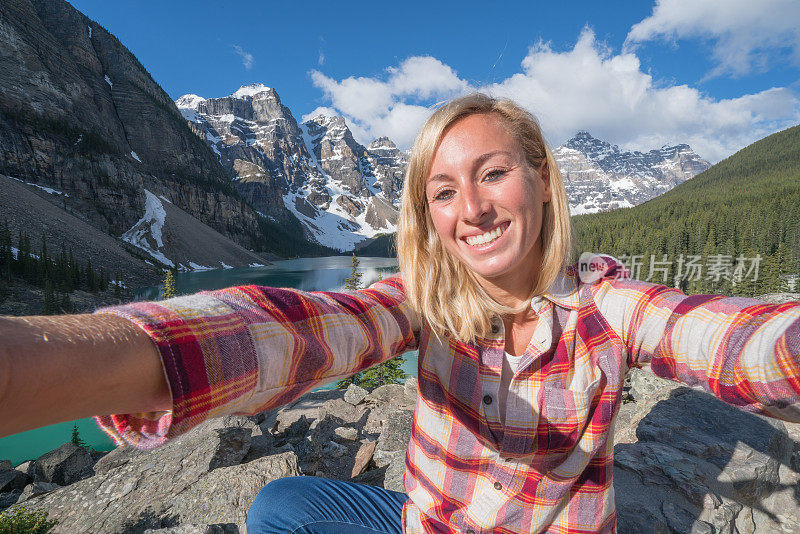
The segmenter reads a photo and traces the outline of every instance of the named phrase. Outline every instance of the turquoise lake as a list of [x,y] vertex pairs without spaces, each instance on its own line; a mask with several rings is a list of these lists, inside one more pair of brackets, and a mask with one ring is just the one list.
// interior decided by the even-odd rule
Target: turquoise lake
[[[176,277],[176,289],[181,294],[190,294],[198,291],[216,289],[238,285],[256,284],[277,287],[289,287],[308,291],[341,289],[351,273],[351,258],[346,256],[295,259],[275,262],[271,265],[257,268],[242,268],[183,273],[178,273]],[[9,459],[14,465],[35,458],[71,440],[73,425],[77,424],[82,438],[88,445],[98,450],[111,450],[114,446],[110,439],[103,433],[91,418],[62,423],[0,438],[0,460]],[[364,287],[397,271],[397,261],[389,258],[360,258],[359,269]],[[158,298],[159,287],[148,287],[135,291],[136,300],[150,300]],[[402,369],[409,375],[416,376],[417,352],[410,352],[405,355],[406,360]],[[319,389],[331,389],[335,384],[330,384]]]

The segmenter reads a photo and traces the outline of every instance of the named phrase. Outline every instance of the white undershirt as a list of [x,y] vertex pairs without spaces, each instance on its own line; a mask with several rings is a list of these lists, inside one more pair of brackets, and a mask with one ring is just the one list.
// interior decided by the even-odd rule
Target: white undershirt
[[511,379],[519,367],[519,364],[524,354],[515,357],[506,351],[501,374],[501,380],[498,397],[498,407],[501,424],[504,424],[505,420],[506,405],[507,395]]

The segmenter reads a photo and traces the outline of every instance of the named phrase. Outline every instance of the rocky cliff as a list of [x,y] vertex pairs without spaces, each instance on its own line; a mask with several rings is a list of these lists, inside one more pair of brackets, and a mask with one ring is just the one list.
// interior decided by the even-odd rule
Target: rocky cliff
[[[0,173],[29,184],[58,191],[58,197],[48,199],[102,232],[118,238],[133,228],[148,209],[146,190],[247,249],[265,249],[265,230],[271,222],[255,212],[235,190],[213,151],[194,134],[172,101],[137,60],[113,35],[62,0],[10,0],[0,3]],[[170,249],[160,251],[169,257]],[[246,259],[235,264],[248,265]]]
[[663,193],[709,168],[710,164],[694,153],[689,145],[683,144],[662,147],[645,153],[637,151],[623,151],[619,147],[593,137],[588,132],[582,131],[554,151],[554,156],[559,165],[569,199],[572,214],[593,213],[610,209],[635,206]]
[[407,156],[387,138],[379,138],[366,147],[356,142],[343,117],[317,116],[299,125],[290,111],[283,105],[275,89],[252,83],[225,97],[207,99],[194,95],[184,95],[175,102],[190,126],[212,148],[237,189],[258,211],[269,214],[272,219],[282,221],[293,216],[302,222],[306,235],[317,242],[343,251],[378,233],[395,231],[397,208]]

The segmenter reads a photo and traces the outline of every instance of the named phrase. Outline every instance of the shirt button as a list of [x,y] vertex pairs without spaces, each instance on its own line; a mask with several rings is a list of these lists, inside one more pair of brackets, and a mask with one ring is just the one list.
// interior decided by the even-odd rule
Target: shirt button
[[499,482],[495,482],[494,484],[494,488],[497,490],[501,490],[502,488],[502,484]]
[[485,395],[483,398],[483,400],[484,404],[489,405],[492,403],[492,397],[489,395]]

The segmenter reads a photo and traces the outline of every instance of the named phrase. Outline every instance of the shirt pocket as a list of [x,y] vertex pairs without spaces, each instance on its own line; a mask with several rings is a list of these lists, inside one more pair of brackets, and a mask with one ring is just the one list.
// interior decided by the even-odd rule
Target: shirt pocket
[[546,383],[542,385],[543,393],[539,425],[539,444],[540,452],[546,454],[561,453],[570,451],[581,437],[587,425],[592,402],[600,384],[600,379],[596,379],[585,389],[576,390],[565,388],[556,383]]

